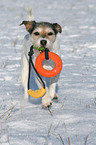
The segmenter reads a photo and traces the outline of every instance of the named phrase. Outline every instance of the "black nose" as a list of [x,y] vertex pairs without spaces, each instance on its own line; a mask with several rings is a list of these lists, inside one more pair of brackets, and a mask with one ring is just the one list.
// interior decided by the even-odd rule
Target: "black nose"
[[45,40],[41,40],[40,42],[42,46],[45,46],[47,43],[47,41]]

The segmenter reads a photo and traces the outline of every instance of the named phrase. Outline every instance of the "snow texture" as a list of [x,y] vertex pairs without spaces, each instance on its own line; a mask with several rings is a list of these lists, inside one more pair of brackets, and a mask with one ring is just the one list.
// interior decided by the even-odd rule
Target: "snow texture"
[[[0,0],[0,85],[0,144],[13,145],[61,145],[63,144],[68,145],[69,140],[71,145],[96,145],[96,0],[33,0],[26,0],[22,1],[18,0]],[[36,21],[41,21],[56,22],[61,25],[63,30],[62,34],[59,34],[58,37],[61,49],[61,56],[64,66],[62,71],[60,77],[58,84],[58,88],[59,102],[53,102],[52,107],[50,108],[51,114],[47,109],[43,109],[41,104],[32,104],[31,102],[25,101],[23,97],[23,93],[21,85],[21,56],[23,40],[24,37],[27,33],[24,26],[18,26],[22,21],[28,19],[27,17],[26,8],[28,5],[32,7],[34,15]],[[20,101],[20,95],[21,97],[21,104]]]

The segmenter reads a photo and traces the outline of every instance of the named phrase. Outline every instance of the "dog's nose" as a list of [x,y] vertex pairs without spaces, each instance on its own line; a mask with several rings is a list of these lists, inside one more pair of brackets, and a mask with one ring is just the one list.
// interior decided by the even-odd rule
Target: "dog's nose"
[[47,41],[45,40],[41,40],[40,42],[42,46],[45,46],[47,43]]

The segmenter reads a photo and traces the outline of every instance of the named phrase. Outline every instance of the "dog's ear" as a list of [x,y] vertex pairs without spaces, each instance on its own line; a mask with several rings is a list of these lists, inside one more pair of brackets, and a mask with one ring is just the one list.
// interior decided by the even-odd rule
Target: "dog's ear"
[[61,27],[58,23],[53,23],[53,27],[54,26],[57,33],[59,32],[60,34],[62,32],[62,28]]
[[23,25],[24,24],[26,28],[27,31],[30,32],[31,32],[34,27],[36,23],[35,21],[24,21],[19,25]]

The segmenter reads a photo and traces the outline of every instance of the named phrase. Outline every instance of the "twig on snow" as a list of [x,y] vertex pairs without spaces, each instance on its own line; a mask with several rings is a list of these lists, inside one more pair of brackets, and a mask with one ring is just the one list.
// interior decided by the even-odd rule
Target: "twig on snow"
[[86,136],[85,145],[87,145],[87,143],[88,135]]
[[44,144],[45,145],[46,145],[48,139],[52,126],[52,124],[51,124],[49,129],[48,132],[46,140]]
[[54,131],[57,129],[60,123],[60,121],[55,128]]
[[6,122],[10,115],[12,111],[15,106],[13,106],[10,111],[6,119],[5,120],[5,133],[7,133],[7,127]]
[[7,112],[8,112],[13,109],[16,105],[12,107],[10,107],[10,109],[5,112],[5,113],[0,116],[1,119]]
[[68,136],[68,145],[70,145],[70,140]]
[[59,135],[59,136],[61,140],[63,145],[65,145],[63,140],[60,134]]
[[79,140],[79,133],[78,131],[77,140],[78,142]]
[[48,108],[50,107],[47,108],[51,115],[52,117],[53,115],[50,109]]

